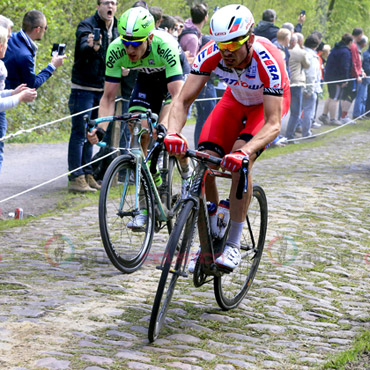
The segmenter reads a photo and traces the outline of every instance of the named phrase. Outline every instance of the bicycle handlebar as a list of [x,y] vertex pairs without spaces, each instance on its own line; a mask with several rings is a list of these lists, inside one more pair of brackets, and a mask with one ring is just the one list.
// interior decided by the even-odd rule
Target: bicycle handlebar
[[[147,119],[150,132],[152,135],[153,129],[158,121],[158,115],[154,113],[149,109],[144,113],[125,113],[121,115],[109,116],[104,117],[100,117],[92,121],[87,114],[83,117],[87,125],[87,129],[90,133],[93,129],[97,128],[98,124],[103,122],[122,121],[127,122],[132,120],[136,120]],[[106,143],[100,142],[96,145],[101,146],[106,146]]]
[[[248,168],[249,164],[249,160],[246,156],[243,160],[241,168],[239,171],[240,173],[240,177],[237,188],[236,195],[236,199],[242,199],[243,193],[247,193],[248,181],[248,175],[249,171]],[[188,149],[184,157],[194,158],[206,162],[220,166],[222,158],[216,157],[204,152]]]

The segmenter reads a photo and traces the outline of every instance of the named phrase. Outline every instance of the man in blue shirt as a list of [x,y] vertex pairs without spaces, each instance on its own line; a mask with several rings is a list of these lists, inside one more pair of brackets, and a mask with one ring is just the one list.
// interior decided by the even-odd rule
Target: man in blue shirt
[[41,12],[37,10],[31,10],[25,14],[22,25],[22,29],[19,33],[14,33],[8,42],[8,47],[6,55],[3,60],[6,66],[8,72],[8,76],[6,82],[6,89],[14,89],[22,83],[26,83],[28,87],[37,89],[49,78],[58,67],[62,65],[65,57],[57,55],[53,56],[50,63],[39,74],[35,75],[35,57],[38,48],[34,41],[40,41],[48,27],[45,15]]

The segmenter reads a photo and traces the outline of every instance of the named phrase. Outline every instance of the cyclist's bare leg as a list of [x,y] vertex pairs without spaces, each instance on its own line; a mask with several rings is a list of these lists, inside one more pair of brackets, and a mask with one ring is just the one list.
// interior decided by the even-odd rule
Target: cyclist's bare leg
[[[218,205],[219,201],[219,196],[217,187],[215,177],[211,176],[207,176],[206,181],[205,187],[206,191],[206,197],[207,201],[210,201]],[[210,150],[205,150],[205,152],[211,155],[216,157],[220,157],[218,153]],[[218,167],[214,165],[209,165],[210,168],[214,169],[218,169]]]

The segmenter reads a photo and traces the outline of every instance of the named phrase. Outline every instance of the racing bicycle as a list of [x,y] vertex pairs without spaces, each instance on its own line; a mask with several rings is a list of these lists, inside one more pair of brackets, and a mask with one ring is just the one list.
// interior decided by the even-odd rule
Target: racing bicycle
[[[87,122],[90,131],[102,122],[120,121],[130,126],[132,130],[132,140],[129,148],[125,148],[126,154],[120,155],[111,162],[103,178],[99,200],[99,222],[101,238],[106,252],[113,265],[123,273],[131,273],[137,270],[144,262],[150,250],[154,234],[167,226],[168,233],[171,233],[175,216],[180,208],[181,190],[181,170],[177,160],[165,151],[163,141],[166,133],[164,126],[156,125],[157,115],[147,109],[146,113],[126,113],[122,115],[103,117]],[[149,133],[152,139],[155,126],[157,130],[157,139],[146,157],[141,147],[141,138],[144,133]],[[146,223],[139,227],[132,225],[133,220],[144,211],[146,214]],[[162,158],[162,164],[159,170],[162,184],[158,188],[154,178],[158,173],[157,164],[159,158]],[[147,119],[148,129],[142,126],[142,119]]]
[[[193,283],[197,288],[213,280],[215,298],[220,307],[224,310],[229,310],[238,306],[249,290],[255,276],[261,259],[264,246],[267,228],[267,200],[263,189],[258,185],[253,185],[253,192],[244,227],[241,240],[241,261],[238,267],[232,272],[216,265],[215,260],[222,253],[228,236],[229,225],[222,239],[213,239],[211,235],[210,223],[205,195],[205,181],[207,176],[215,176],[217,181],[227,182],[227,188],[230,189],[231,179],[231,173],[210,169],[209,164],[220,165],[221,159],[202,152],[188,150],[186,155],[198,162],[193,172],[190,189],[187,198],[181,201],[182,205],[166,247],[161,263],[157,268],[162,271],[152,309],[148,333],[149,342],[153,342],[158,336],[165,319],[179,277],[188,277],[186,269],[192,244],[197,236],[196,229],[198,228],[199,241],[201,249],[193,274]],[[248,160],[244,159],[236,196],[239,200],[247,190],[248,182]]]

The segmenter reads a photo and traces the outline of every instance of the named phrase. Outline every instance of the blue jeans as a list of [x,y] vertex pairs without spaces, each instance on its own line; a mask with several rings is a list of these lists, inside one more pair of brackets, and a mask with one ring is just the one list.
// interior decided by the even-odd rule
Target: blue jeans
[[366,109],[366,103],[368,90],[368,86],[370,82],[370,77],[366,77],[364,78],[363,78],[361,83],[357,83],[357,93],[354,105],[353,112],[353,118],[359,117],[360,116],[365,113]]
[[[68,169],[71,171],[87,163],[91,162],[92,154],[92,145],[86,140],[86,125],[83,117],[86,113],[93,119],[97,117],[98,109],[76,116],[72,118],[72,126],[68,149]],[[72,89],[68,104],[71,115],[93,107],[98,106],[103,92],[88,91],[76,89]],[[90,165],[71,174],[69,177],[70,181],[79,176],[92,173],[92,167]]]
[[303,111],[302,122],[302,137],[305,137],[313,135],[312,134],[310,130],[311,129],[311,125],[313,121],[315,113],[317,95],[318,94],[314,93],[310,95],[307,95],[303,94],[302,107]]
[[[4,137],[6,133],[7,128],[7,124],[5,112],[0,112],[0,138]],[[5,143],[1,141],[0,144],[0,173],[1,173],[3,158],[4,144]]]
[[[196,150],[198,147],[198,143],[202,128],[207,118],[214,108],[216,104],[216,99],[211,100],[203,101],[198,102],[198,101],[195,102],[197,110],[196,125],[194,133],[194,144]],[[209,98],[216,98],[217,96],[215,86],[211,83],[207,83],[203,88],[198,96],[198,99]]]
[[302,110],[303,88],[302,86],[298,86],[296,87],[292,87],[290,88],[291,94],[290,113],[290,117],[288,122],[285,136],[289,139],[293,139],[295,134],[295,132],[298,126],[300,115]]

